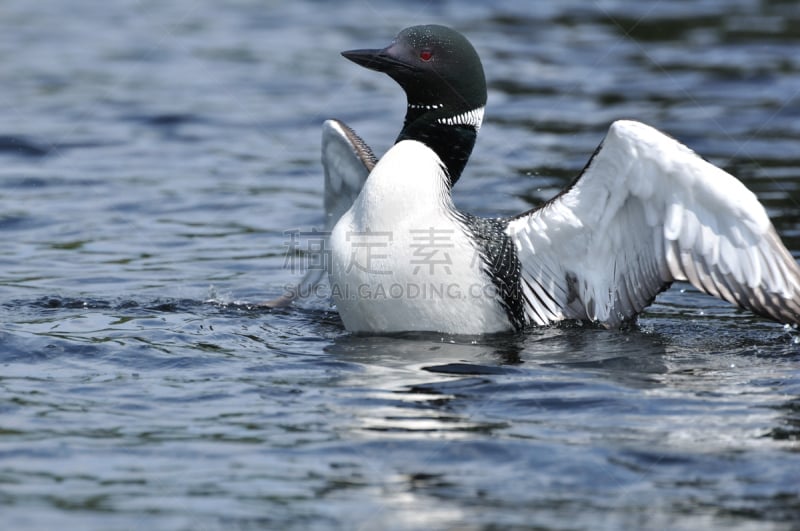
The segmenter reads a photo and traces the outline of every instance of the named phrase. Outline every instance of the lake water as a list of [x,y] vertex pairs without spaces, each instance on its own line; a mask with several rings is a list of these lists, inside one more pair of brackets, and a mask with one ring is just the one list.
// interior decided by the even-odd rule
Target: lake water
[[391,2],[158,1],[72,2],[5,0],[0,6],[0,517],[4,530],[395,529],[797,529],[800,521],[800,340],[797,332],[734,309],[680,283],[659,297],[634,330],[617,332],[585,327],[550,328],[491,338],[351,336],[325,301],[273,312],[254,305],[279,294],[301,274],[286,268],[287,231],[320,227],[322,194],[319,142],[321,121],[332,116],[350,123],[380,154],[390,146],[402,122],[405,99],[393,81],[343,60],[339,50],[383,46],[404,26],[434,22],[454,26],[468,36],[483,58],[490,89],[485,125],[454,198],[461,208],[483,216],[515,214],[552,196],[581,169],[613,119],[632,118],[653,124],[743,179],[763,200],[789,249],[800,257],[800,5],[790,0]]

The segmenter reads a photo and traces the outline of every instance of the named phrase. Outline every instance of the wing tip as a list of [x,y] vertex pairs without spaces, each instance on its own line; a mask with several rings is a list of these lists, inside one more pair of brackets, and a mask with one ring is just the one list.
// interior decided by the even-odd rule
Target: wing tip
[[328,145],[338,142],[343,142],[362,163],[366,168],[369,173],[377,162],[377,158],[370,147],[353,129],[343,122],[337,119],[326,119],[322,125],[322,140],[323,162],[324,164],[324,153]]
[[672,138],[655,128],[642,122],[628,119],[621,119],[612,122],[609,128],[607,136],[623,139],[626,138],[635,138],[640,139],[649,137],[652,138],[668,138],[674,141]]
[[322,124],[322,130],[323,138],[333,135],[340,137],[346,138],[347,136],[345,128],[346,126],[344,123],[336,119],[326,119]]

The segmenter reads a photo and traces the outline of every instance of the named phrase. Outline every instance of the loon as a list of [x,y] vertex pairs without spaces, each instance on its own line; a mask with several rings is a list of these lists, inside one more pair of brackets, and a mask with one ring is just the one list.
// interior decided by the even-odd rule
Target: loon
[[372,334],[418,331],[473,335],[519,330],[529,326],[580,320],[615,329],[635,321],[639,313],[675,281],[687,281],[700,290],[775,321],[800,325],[800,267],[778,236],[761,203],[738,179],[703,159],[676,140],[643,123],[622,120],[612,123],[605,138],[576,179],[547,203],[511,218],[481,218],[456,210],[450,194],[467,163],[483,119],[488,90],[480,58],[468,40],[455,30],[437,24],[407,27],[386,48],[343,51],[342,56],[369,69],[387,74],[401,86],[407,97],[406,119],[395,143],[379,161],[365,142],[341,121],[329,120],[323,124],[323,164],[325,172],[325,202],[330,253],[329,274],[334,302],[347,331]]

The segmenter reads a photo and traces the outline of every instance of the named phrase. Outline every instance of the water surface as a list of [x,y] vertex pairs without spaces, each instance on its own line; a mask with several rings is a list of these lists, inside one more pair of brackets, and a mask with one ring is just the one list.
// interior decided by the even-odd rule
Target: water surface
[[380,154],[390,146],[402,121],[405,100],[391,80],[340,59],[339,50],[382,46],[405,25],[434,22],[454,26],[469,36],[484,60],[490,90],[486,118],[474,155],[454,194],[459,207],[480,215],[512,215],[550,198],[581,169],[613,119],[630,118],[652,123],[744,180],[761,198],[792,253],[800,257],[800,11],[794,1],[748,0],[497,2],[301,2],[121,1],[113,4],[8,1],[0,7],[0,452],[0,513],[8,529],[667,529],[793,529],[800,520],[800,343],[796,332],[736,310],[681,283],[660,296],[634,330],[618,332],[568,326],[479,339],[412,335],[367,338],[349,335],[325,301],[274,312],[255,307],[300,276],[286,267],[287,230],[308,230],[321,224],[320,123],[331,116],[349,122]]

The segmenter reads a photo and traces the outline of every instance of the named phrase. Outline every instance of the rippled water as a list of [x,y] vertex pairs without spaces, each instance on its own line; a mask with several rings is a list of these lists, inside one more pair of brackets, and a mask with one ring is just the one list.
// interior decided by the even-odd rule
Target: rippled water
[[745,0],[496,2],[200,2],[6,2],[0,4],[0,470],[0,518],[7,529],[635,529],[793,529],[800,520],[800,343],[797,334],[677,285],[659,298],[632,332],[564,327],[490,338],[454,338],[425,335],[365,338],[348,335],[326,303],[272,312],[252,305],[276,295],[300,274],[285,269],[286,230],[307,230],[321,222],[320,122],[329,117],[343,118],[382,153],[391,143],[402,121],[404,97],[390,80],[340,59],[339,50],[384,45],[401,27],[424,22],[448,23],[467,34],[483,57],[490,88],[485,126],[455,197],[461,208],[483,215],[516,213],[550,197],[581,168],[613,119],[634,118],[656,125],[742,178],[763,200],[791,251],[800,255],[800,9],[794,1]]

